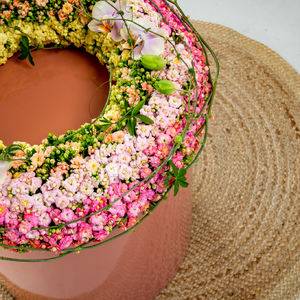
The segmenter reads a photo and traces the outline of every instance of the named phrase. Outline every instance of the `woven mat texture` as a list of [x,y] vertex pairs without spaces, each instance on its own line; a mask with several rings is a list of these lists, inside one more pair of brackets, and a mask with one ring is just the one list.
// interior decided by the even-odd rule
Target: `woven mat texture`
[[196,21],[196,28],[215,52],[220,62],[221,70],[213,111],[216,119],[209,123],[208,142],[194,171],[193,219],[191,243],[186,257],[179,271],[173,280],[154,300],[211,299],[264,299],[273,300],[298,299],[300,295],[300,205],[299,188],[300,180],[300,75],[276,53],[265,46],[223,26]]
[[[223,26],[196,21],[193,24],[215,52],[221,65],[221,71],[213,111],[215,118],[210,124],[207,144],[194,171],[193,221],[191,242],[185,259],[176,276],[154,300],[239,299],[256,299],[273,300],[297,299],[300,295],[300,203],[299,199],[300,169],[300,76],[292,67],[277,54],[265,46]],[[2,285],[0,289],[0,299],[13,299]]]

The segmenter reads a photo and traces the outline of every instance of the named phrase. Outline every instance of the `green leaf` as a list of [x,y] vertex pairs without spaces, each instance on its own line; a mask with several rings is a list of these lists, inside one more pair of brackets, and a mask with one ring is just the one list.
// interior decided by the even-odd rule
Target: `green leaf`
[[134,118],[130,118],[128,121],[127,126],[128,130],[130,134],[130,135],[134,136],[135,135],[135,131],[136,119]]
[[189,68],[188,71],[189,74],[193,77],[195,77],[195,70],[193,68]]
[[21,42],[28,50],[29,48],[29,40],[27,36],[22,36],[22,40]]
[[175,197],[178,193],[179,189],[179,184],[176,180],[175,182],[174,187],[174,195]]
[[183,177],[184,179],[187,172],[186,169],[181,169],[180,168],[178,177]]
[[145,100],[144,100],[140,102],[133,108],[131,115],[134,116],[139,112],[145,103]]
[[21,42],[20,41],[19,45],[21,49],[21,51],[26,51],[26,53],[29,49]]
[[22,147],[21,146],[16,144],[11,144],[13,145],[7,146],[5,150],[11,151],[22,150]]
[[108,130],[108,128],[112,125],[110,124],[104,124],[103,126],[102,124],[99,130],[102,132],[106,132],[104,131]]
[[128,39],[127,41],[130,46],[133,46],[135,43],[135,39]]
[[33,64],[33,66],[36,64],[34,64],[32,56],[30,51],[29,49],[28,55],[28,59],[32,66]]
[[28,54],[28,52],[26,51],[21,51],[20,57],[19,55],[18,58],[20,60],[25,60],[27,58]]
[[167,188],[168,187],[170,183],[170,179],[172,178],[172,175],[168,170],[167,174],[164,184]]
[[167,196],[165,195],[163,195],[162,200],[167,200]]
[[165,179],[164,186],[168,187],[169,185],[169,183],[170,179],[168,177]]
[[135,118],[134,117],[132,121],[134,133],[135,135],[135,128],[137,123],[137,119]]
[[135,116],[143,122],[143,123],[148,124],[154,124],[154,121],[148,117],[140,114],[138,114]]
[[112,122],[105,117],[101,118],[106,121],[108,122],[106,123],[110,123]]
[[172,160],[170,160],[170,164],[172,167],[173,171],[175,175],[176,178],[178,175],[178,169],[175,164],[174,164]]
[[189,186],[189,183],[185,181],[183,181],[179,179],[177,180],[180,185],[181,186],[185,188]]

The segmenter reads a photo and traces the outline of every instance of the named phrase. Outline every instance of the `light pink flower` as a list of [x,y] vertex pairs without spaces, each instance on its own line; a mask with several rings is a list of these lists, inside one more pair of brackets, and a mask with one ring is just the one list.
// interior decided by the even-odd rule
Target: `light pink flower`
[[93,185],[86,181],[85,181],[81,183],[80,188],[81,189],[79,189],[81,193],[88,196],[92,194],[94,190],[94,189]]
[[90,159],[86,164],[86,166],[87,170],[93,173],[98,171],[98,170],[100,166],[98,162],[94,159]]
[[22,211],[24,211],[24,209],[28,209],[32,207],[34,203],[34,201],[33,197],[26,195],[21,195],[19,196],[18,197],[19,202],[21,210]]
[[182,101],[181,97],[175,96],[170,96],[169,98],[169,102],[170,106],[175,107],[173,108],[177,108],[180,107],[182,105]]
[[118,156],[118,161],[121,163],[125,164],[129,164],[130,160],[131,162],[131,157],[130,155],[126,153],[123,153]]
[[90,225],[86,223],[81,223],[79,227],[78,234],[78,236],[77,237],[79,241],[80,241],[84,240],[85,241],[89,239],[92,234],[92,229]]
[[65,222],[69,222],[72,221],[75,215],[73,211],[71,209],[67,208],[63,209],[63,210],[59,217],[60,217],[61,220]]
[[108,232],[104,230],[100,230],[99,232],[95,232],[94,235],[94,236],[97,241],[101,241],[105,239],[107,237],[108,233]]
[[[103,224],[105,221],[105,219],[102,214],[97,214],[92,216],[89,219],[90,223],[94,225],[101,225],[103,230]],[[100,230],[102,229],[98,229],[98,231]]]
[[64,237],[60,240],[59,245],[60,249],[64,249],[69,247],[73,241],[73,240],[72,236],[66,236]]
[[63,195],[61,196],[56,199],[55,198],[55,203],[58,208],[63,209],[67,207],[70,202],[68,197],[67,197]]
[[131,176],[132,172],[132,168],[127,165],[123,164],[122,164],[119,170],[119,175],[120,179],[124,180],[128,180]]
[[20,232],[24,234],[28,233],[31,229],[32,228],[32,224],[30,222],[24,221],[20,223],[18,227],[19,231]]
[[118,176],[119,168],[120,168],[118,164],[116,163],[110,163],[108,164],[107,164],[105,168],[107,172],[110,177],[114,177]]
[[134,203],[130,203],[128,206],[128,210],[127,212],[128,216],[132,217],[136,217],[140,211],[139,204],[136,202],[132,202]]
[[149,145],[147,138],[138,137],[137,140],[137,150],[141,151],[146,149]]
[[45,227],[49,226],[49,225],[51,222],[52,221],[49,214],[45,212],[39,216],[39,225],[43,227]]
[[160,144],[164,144],[168,145],[170,144],[172,139],[171,138],[169,135],[165,134],[161,134],[157,139],[157,142]]
[[62,185],[66,190],[71,192],[74,193],[78,190],[78,183],[77,179],[73,173],[71,176],[66,179],[66,180],[62,182]]

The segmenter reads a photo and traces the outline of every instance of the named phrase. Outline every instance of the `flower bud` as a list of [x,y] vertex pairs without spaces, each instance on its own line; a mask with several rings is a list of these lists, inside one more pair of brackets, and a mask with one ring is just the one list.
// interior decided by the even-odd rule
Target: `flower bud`
[[182,137],[180,136],[182,135],[177,135],[174,140],[175,140],[176,143],[181,144],[183,141]]
[[163,69],[166,65],[167,61],[161,57],[156,55],[145,55],[141,57],[141,62],[144,67],[151,70],[159,70]]
[[167,80],[161,80],[156,82],[155,81],[154,87],[161,93],[165,95],[170,95],[174,92],[175,88],[174,84],[171,81]]

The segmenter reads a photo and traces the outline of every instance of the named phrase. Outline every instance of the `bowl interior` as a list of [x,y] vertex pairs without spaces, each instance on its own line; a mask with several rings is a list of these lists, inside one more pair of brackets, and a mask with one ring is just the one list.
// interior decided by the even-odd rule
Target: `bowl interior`
[[77,129],[85,123],[90,122],[92,118],[99,116],[106,102],[110,84],[106,83],[109,79],[109,73],[105,66],[101,65],[96,57],[86,52],[83,48],[70,47],[62,50],[41,50],[32,52],[35,67],[31,65],[28,60],[22,61],[17,58],[18,54],[9,59],[7,63],[0,67],[0,138],[6,146],[15,141],[23,141],[33,144],[40,144],[42,140],[47,137],[48,133],[63,134],[68,130]]

